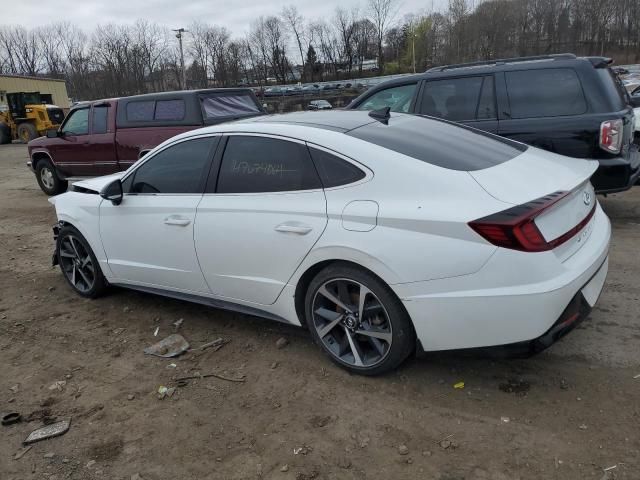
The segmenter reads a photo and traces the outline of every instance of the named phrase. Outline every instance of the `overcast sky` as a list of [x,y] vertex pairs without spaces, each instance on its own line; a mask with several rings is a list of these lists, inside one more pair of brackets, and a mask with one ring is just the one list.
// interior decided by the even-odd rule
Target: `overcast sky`
[[[0,24],[19,24],[29,28],[53,22],[68,21],[77,24],[86,31],[90,31],[97,23],[131,23],[140,17],[173,28],[186,27],[195,20],[227,27],[234,36],[242,36],[247,30],[253,19],[259,16],[279,13],[283,6],[294,4],[305,18],[324,19],[330,18],[338,5],[348,9],[359,4],[362,9],[366,4],[366,0],[231,0],[23,0],[3,0],[4,5],[0,17]],[[447,0],[397,0],[398,10],[396,20],[401,19],[408,12],[430,11],[433,3],[436,10],[447,4]]]

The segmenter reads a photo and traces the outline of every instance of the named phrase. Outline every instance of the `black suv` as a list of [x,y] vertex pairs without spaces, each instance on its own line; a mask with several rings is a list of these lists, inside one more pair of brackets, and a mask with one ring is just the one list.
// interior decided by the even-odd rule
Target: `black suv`
[[566,156],[599,160],[600,167],[591,179],[597,193],[610,193],[628,190],[640,177],[640,153],[633,142],[635,121],[632,106],[640,102],[629,97],[617,77],[609,67],[613,60],[602,57],[577,57],[571,53],[451,65],[433,68],[422,74],[408,76],[384,82],[369,90],[351,102],[347,108],[352,109],[372,110],[388,107],[393,111],[434,116],[457,122],[516,140]]

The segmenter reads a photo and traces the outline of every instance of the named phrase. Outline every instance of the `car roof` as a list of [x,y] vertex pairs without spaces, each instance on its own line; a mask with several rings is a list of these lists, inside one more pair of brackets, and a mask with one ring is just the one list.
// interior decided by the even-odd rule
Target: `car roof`
[[356,110],[324,110],[322,111],[314,111],[296,112],[250,118],[236,123],[256,123],[285,124],[296,125],[335,131],[344,133],[362,126],[377,121],[369,116],[369,112]]

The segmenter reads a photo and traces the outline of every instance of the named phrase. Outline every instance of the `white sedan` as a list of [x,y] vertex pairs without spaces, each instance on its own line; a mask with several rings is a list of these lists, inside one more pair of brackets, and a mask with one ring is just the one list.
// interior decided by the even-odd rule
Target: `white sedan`
[[331,111],[294,113],[208,127],[182,134],[164,142],[125,172],[75,183],[73,190],[53,198],[58,218],[55,259],[70,286],[83,297],[95,297],[111,284],[306,326],[319,346],[338,364],[357,373],[376,374],[395,368],[414,352],[510,345],[530,353],[541,350],[572,328],[596,303],[607,274],[610,222],[598,203],[589,180],[598,163],[561,156],[441,120],[387,112]]

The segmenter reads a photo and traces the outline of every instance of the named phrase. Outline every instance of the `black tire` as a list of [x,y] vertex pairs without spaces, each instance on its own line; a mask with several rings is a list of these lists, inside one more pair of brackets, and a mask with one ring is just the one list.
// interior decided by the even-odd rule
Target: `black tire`
[[22,143],[27,143],[33,139],[37,138],[37,131],[34,125],[30,123],[22,123],[18,125],[17,133],[18,137]]
[[[305,295],[305,320],[314,340],[330,358],[333,362],[354,373],[373,376],[385,373],[395,369],[405,361],[415,350],[415,332],[411,321],[401,302],[389,287],[375,275],[361,268],[345,263],[334,263],[319,272],[310,283]],[[353,313],[345,314],[345,310],[326,297],[320,290],[331,293],[335,285],[333,292],[338,300]],[[356,289],[364,294],[365,302],[362,307],[358,306],[360,295],[355,299]],[[387,340],[382,340],[382,336],[371,339],[372,333],[378,334],[383,333]],[[336,308],[321,306],[327,301]],[[325,333],[332,323],[337,325]],[[336,317],[328,320],[327,313]],[[348,302],[342,302],[340,298],[348,298]],[[355,310],[361,310],[361,315],[355,314]],[[345,317],[336,324],[339,316]],[[324,332],[324,338],[320,337],[320,331]],[[343,349],[346,353],[340,354]]]
[[11,143],[11,130],[9,126],[4,123],[0,123],[0,144],[6,144]]
[[[60,229],[56,243],[56,256],[61,270],[66,281],[77,294],[87,298],[95,298],[103,294],[106,290],[108,285],[101,271],[99,263],[87,241],[77,229],[70,225],[65,225]],[[70,254],[76,256],[71,258]]]
[[50,196],[57,195],[66,191],[68,187],[68,182],[59,178],[54,166],[52,164],[48,159],[39,159],[35,166],[36,178],[39,186],[44,193]]

